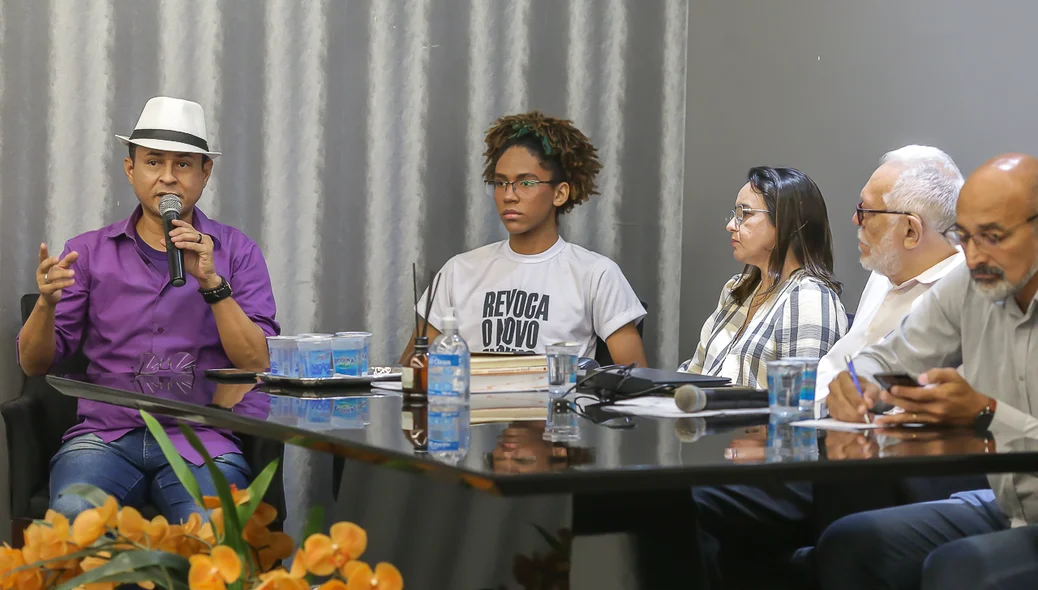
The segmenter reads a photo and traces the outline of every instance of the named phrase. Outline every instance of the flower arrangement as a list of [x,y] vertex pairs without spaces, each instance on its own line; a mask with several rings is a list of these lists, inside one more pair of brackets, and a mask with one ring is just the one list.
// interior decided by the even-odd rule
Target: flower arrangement
[[[277,470],[277,460],[265,467],[245,491],[229,485],[191,428],[179,425],[190,444],[201,454],[216,486],[218,497],[202,496],[198,483],[170,441],[162,426],[144,410],[140,413],[182,484],[208,516],[206,523],[197,512],[186,523],[170,524],[160,515],[148,522],[134,507],[118,507],[115,498],[92,486],[78,485],[66,491],[83,497],[96,507],[79,514],[71,524],[62,514],[49,510],[44,521],[36,521],[26,529],[23,549],[0,546],[0,590],[112,590],[121,584],[134,584],[147,590],[159,587],[170,590],[308,590],[322,577],[321,590],[401,590],[404,582],[399,571],[389,563],[378,563],[374,569],[359,559],[367,547],[367,531],[355,524],[343,521],[332,526],[328,535],[316,532],[324,516],[319,506],[310,513],[302,546],[297,550],[290,535],[268,530],[277,515],[275,508],[261,501]],[[278,563],[295,554],[288,571]]]

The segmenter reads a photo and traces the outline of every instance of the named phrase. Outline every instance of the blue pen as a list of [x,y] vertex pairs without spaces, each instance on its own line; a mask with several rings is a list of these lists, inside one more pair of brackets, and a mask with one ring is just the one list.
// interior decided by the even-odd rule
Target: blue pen
[[[864,397],[862,389],[851,358],[848,354],[844,359],[847,365],[850,374],[857,390],[860,396]],[[867,410],[864,416],[866,423],[871,424],[871,420]]]

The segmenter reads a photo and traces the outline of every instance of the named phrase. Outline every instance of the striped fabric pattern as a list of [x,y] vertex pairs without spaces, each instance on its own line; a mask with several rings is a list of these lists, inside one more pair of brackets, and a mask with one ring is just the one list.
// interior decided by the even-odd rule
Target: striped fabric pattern
[[847,315],[838,295],[823,283],[803,272],[798,272],[788,279],[756,312],[743,330],[752,296],[740,305],[729,295],[743,275],[735,275],[723,288],[717,309],[703,326],[700,343],[694,356],[680,365],[680,371],[728,377],[736,384],[760,388],[767,388],[767,361],[793,357],[821,358],[848,329]]

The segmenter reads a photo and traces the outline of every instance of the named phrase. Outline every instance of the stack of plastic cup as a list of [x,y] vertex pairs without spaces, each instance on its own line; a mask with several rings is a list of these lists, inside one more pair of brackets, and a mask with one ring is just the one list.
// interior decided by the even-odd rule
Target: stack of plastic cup
[[365,332],[338,332],[332,340],[334,373],[339,375],[358,376],[364,376],[369,373],[368,354],[370,345],[371,333]]
[[301,370],[300,377],[309,378],[327,378],[332,376],[332,337],[315,337],[300,338],[297,343],[301,363]]
[[268,347],[270,358],[270,372],[275,375],[290,377],[299,377],[299,363],[297,341],[297,337],[285,336],[273,336],[267,338]]
[[819,359],[813,358],[804,358],[799,357],[784,359],[786,360],[800,362],[802,366],[800,389],[798,401],[798,410],[805,415],[810,414],[813,418],[815,403],[815,394],[817,370]]
[[332,400],[332,425],[338,429],[361,429],[370,424],[368,397],[349,397],[347,398],[340,398]]
[[767,362],[767,377],[769,397],[769,408],[772,415],[785,419],[796,418],[800,416],[799,403],[803,369],[802,361],[787,359],[782,359]]

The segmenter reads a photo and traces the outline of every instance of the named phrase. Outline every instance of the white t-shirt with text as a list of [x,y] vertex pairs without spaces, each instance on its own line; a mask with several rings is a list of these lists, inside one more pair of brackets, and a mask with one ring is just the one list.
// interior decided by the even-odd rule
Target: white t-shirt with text
[[[454,308],[460,334],[472,351],[519,352],[545,353],[545,346],[559,342],[576,342],[582,345],[581,356],[593,357],[596,349],[596,336],[606,339],[621,327],[644,318],[646,311],[617,264],[608,258],[560,239],[547,251],[534,255],[521,255],[512,250],[507,240],[491,244],[453,257],[441,268],[439,287],[430,313],[429,324],[440,330],[448,306]],[[418,305],[418,314],[424,313],[427,290]]]

